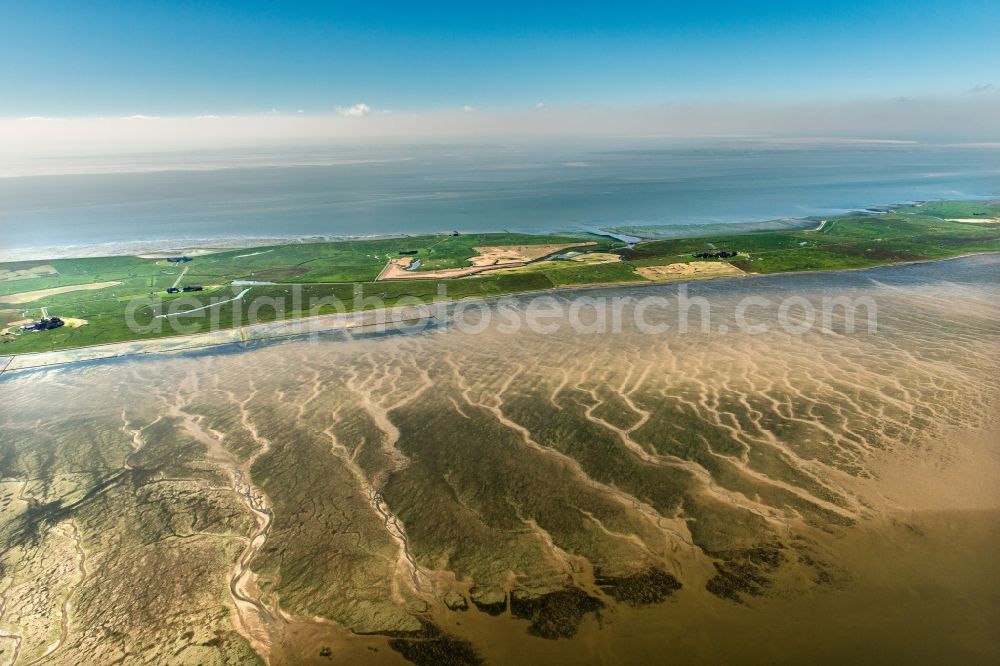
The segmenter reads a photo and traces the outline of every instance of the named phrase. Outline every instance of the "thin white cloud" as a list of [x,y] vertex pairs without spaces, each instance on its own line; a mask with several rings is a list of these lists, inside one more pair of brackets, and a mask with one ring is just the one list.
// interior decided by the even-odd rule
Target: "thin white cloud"
[[785,137],[769,135],[749,135],[740,137],[728,137],[737,140],[744,140],[749,142],[760,141],[773,144],[804,144],[808,145],[825,144],[870,145],[906,145],[920,143],[915,140],[890,139],[874,138],[862,138],[827,136],[807,136]]
[[475,110],[473,106],[469,105],[462,106],[462,110],[467,113],[472,112]]
[[542,101],[538,101],[535,105],[535,108],[540,109],[544,109],[546,108],[546,104]]
[[336,111],[339,115],[347,117],[363,117],[369,115],[373,109],[367,104],[361,102],[349,107],[337,107]]
[[222,116],[219,120],[194,116],[147,116],[50,118],[0,117],[0,166],[37,157],[138,152],[295,145],[377,138],[411,140],[418,136],[429,140],[477,137],[708,137],[764,136],[776,141],[803,141],[878,142],[924,140],[975,143],[992,147],[1000,137],[1000,90],[973,96],[966,91],[948,97],[916,98],[906,103],[887,98],[840,102],[787,104],[746,102],[628,106],[549,107],[477,108],[468,113],[462,105],[416,113],[402,108],[391,114],[362,103],[334,112],[273,115],[266,112]]
[[980,85],[977,85],[971,88],[969,92],[974,93],[978,93],[991,92],[1000,90],[996,85],[992,84],[984,84]]

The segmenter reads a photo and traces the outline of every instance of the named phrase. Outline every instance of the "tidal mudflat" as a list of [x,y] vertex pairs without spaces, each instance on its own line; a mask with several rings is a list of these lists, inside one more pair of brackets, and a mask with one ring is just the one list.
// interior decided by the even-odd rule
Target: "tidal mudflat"
[[[1000,655],[1000,422],[1000,256],[985,256],[848,273],[761,277],[691,285],[690,294],[711,303],[707,329],[642,331],[625,315],[620,331],[582,330],[554,317],[547,332],[506,332],[495,320],[484,326],[441,326],[404,335],[349,335],[5,373],[0,385],[0,663],[250,663],[576,663],[723,662],[758,663],[938,661],[995,663]],[[877,329],[784,331],[774,310],[756,308],[755,321],[771,330],[756,334],[729,324],[739,300],[751,295],[779,302],[784,298],[867,297],[877,303]],[[677,286],[586,291],[587,296],[641,297]],[[549,296],[567,308],[580,294]]]

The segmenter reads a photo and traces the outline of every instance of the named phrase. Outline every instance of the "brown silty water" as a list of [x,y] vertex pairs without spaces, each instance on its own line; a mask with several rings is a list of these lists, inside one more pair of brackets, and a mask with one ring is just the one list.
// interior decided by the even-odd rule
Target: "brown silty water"
[[[490,324],[477,327],[484,310],[470,310],[449,325],[403,335],[335,336],[254,347],[77,366],[11,375],[2,382],[2,580],[0,663],[107,661],[144,657],[171,663],[222,662],[327,663],[332,659],[381,663],[560,662],[573,663],[875,661],[887,659],[993,661],[997,656],[1000,439],[995,419],[1000,391],[1000,258],[991,256],[867,272],[719,282],[691,288],[689,295],[709,302],[708,330],[643,332],[633,317],[642,297],[676,295],[675,288],[601,290],[554,296],[564,316],[550,318],[554,331],[507,330],[528,299],[490,305]],[[781,330],[777,305],[792,295],[820,308],[823,297],[870,298],[877,306],[877,331],[845,332],[842,315],[802,333]],[[748,294],[772,300],[774,307],[754,305],[754,321],[771,329],[758,335],[740,329],[732,313]],[[621,331],[611,331],[580,298],[620,300]],[[804,321],[801,300],[786,312],[788,326]],[[648,308],[647,320],[665,321],[677,314]],[[577,327],[565,315],[577,303]]]

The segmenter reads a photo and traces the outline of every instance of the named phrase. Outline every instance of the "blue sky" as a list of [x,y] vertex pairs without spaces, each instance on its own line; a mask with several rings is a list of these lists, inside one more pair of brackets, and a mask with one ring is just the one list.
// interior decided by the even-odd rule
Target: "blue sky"
[[533,106],[700,104],[731,100],[788,103],[923,96],[960,96],[1000,85],[1000,1],[906,1],[650,3],[461,2],[423,3],[257,1],[208,2],[3,0],[0,11],[0,117],[51,116],[249,114],[269,111],[323,113],[362,102],[371,108],[415,112],[449,108],[504,109]]

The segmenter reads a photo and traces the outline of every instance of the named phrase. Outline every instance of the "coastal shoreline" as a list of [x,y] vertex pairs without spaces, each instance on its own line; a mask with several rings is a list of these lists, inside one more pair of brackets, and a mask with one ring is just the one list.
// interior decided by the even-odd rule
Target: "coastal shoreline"
[[[402,232],[367,234],[315,234],[264,236],[232,236],[177,238],[164,238],[129,241],[112,241],[89,244],[75,244],[64,246],[37,246],[0,249],[0,263],[12,262],[164,254],[206,254],[241,249],[249,249],[274,245],[400,239],[417,236],[446,234],[452,231],[443,229],[436,232]],[[744,233],[759,232],[758,224],[797,222],[793,230],[808,230],[811,224],[823,222],[820,218],[854,214],[885,214],[899,207],[924,204],[926,200],[914,200],[888,206],[847,208],[827,216],[782,217],[734,222],[721,222],[696,226],[719,227],[719,235],[741,233],[733,229],[744,224],[747,228]],[[688,233],[678,236],[643,235],[640,231],[622,231],[620,226],[610,223],[604,226],[575,224],[555,227],[546,227],[531,231],[518,229],[518,233],[541,236],[563,233],[584,233],[620,241],[627,244],[653,240],[690,237]],[[463,233],[499,233],[506,230],[495,229],[491,231],[458,229]],[[679,228],[687,231],[688,224],[663,224],[664,229]],[[697,235],[705,235],[705,229],[699,229]],[[988,200],[993,198],[985,195],[978,198]]]
[[[811,219],[809,227],[795,231],[760,231],[741,234],[627,242],[594,234],[534,235],[511,233],[412,235],[384,240],[325,242],[318,238],[261,249],[189,250],[183,254],[160,251],[133,256],[53,260],[44,265],[4,264],[0,300],[12,304],[0,310],[5,330],[0,357],[85,349],[119,343],[136,344],[237,330],[256,335],[259,307],[275,308],[265,319],[302,322],[316,316],[421,303],[489,301],[494,298],[626,286],[675,284],[737,276],[837,272],[933,261],[1000,251],[1000,227],[993,223],[965,224],[961,220],[1000,219],[1000,202],[957,200],[898,206],[885,211]],[[69,323],[67,316],[89,324],[81,333],[70,326],[42,336],[24,336],[14,325],[47,316],[45,308]],[[181,327],[150,326],[156,319],[211,309],[212,318]],[[88,286],[109,284],[113,277],[118,286],[111,290]],[[228,309],[221,303],[245,301]],[[574,249],[557,255],[555,249]]]
[[[299,316],[214,331],[162,336],[153,339],[111,342],[57,350],[0,355],[0,381],[14,373],[72,364],[155,354],[195,351],[219,347],[304,338],[308,336],[357,331],[379,325],[402,330],[418,322],[438,320],[431,310],[437,303],[426,303],[420,306],[396,306],[334,314]],[[494,303],[500,300],[527,296],[599,291],[627,287],[641,288],[685,285],[697,282],[775,278],[786,276],[855,273],[917,265],[949,262],[977,256],[1000,255],[997,251],[982,251],[941,258],[889,263],[869,267],[828,270],[809,270],[779,273],[717,276],[671,281],[619,282],[585,285],[570,285],[489,296],[477,296],[441,301],[440,305],[452,307],[460,303]]]

